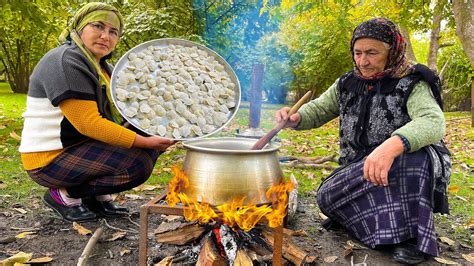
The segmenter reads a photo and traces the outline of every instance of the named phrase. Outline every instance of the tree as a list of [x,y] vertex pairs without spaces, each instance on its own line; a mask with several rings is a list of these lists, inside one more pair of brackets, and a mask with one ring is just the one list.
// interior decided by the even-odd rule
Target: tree
[[42,0],[34,1],[10,1],[2,0],[2,15],[0,18],[0,49],[1,61],[5,69],[6,78],[14,92],[24,93],[27,91],[29,78],[35,64],[45,52],[53,47],[57,44],[56,38],[59,34],[63,22],[67,16],[67,10],[65,2],[57,0],[49,1]]
[[439,41],[440,37],[440,32],[441,22],[443,15],[443,10],[448,0],[438,0],[435,6],[433,14],[433,20],[431,28],[430,41],[430,45],[427,64],[429,68],[437,72],[437,56],[440,45]]
[[[453,0],[453,11],[456,24],[456,33],[460,40],[463,47],[464,51],[468,58],[470,62],[472,67],[474,68],[474,1]],[[474,76],[471,72],[471,126],[474,127]]]

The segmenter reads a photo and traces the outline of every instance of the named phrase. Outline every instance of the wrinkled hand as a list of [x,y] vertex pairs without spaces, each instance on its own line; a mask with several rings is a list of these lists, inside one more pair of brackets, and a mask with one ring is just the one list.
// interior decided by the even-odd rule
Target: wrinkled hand
[[176,143],[175,141],[168,139],[156,136],[151,136],[145,137],[137,134],[134,142],[133,147],[142,148],[152,149],[161,151],[165,151],[168,147]]
[[285,128],[289,128],[287,127],[294,128],[300,123],[301,117],[299,113],[297,112],[289,117],[289,120],[288,117],[288,113],[290,109],[290,107],[284,107],[279,110],[275,113],[276,122],[279,123],[282,121],[287,121],[284,127]]
[[403,153],[403,144],[401,140],[398,136],[393,136],[385,141],[369,154],[366,159],[364,165],[364,179],[372,183],[377,186],[379,185],[388,186],[388,173],[393,163],[394,159],[402,153]]

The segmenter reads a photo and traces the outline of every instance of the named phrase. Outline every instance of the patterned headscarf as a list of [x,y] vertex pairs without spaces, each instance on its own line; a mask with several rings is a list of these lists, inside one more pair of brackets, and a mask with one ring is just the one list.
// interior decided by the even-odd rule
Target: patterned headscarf
[[88,23],[98,21],[110,23],[119,30],[119,35],[121,35],[123,28],[123,19],[119,11],[114,7],[106,3],[92,2],[85,5],[76,12],[69,25],[61,34],[58,38],[61,44],[68,40],[72,40],[81,50],[87,58],[89,62],[93,65],[98,75],[101,87],[105,86],[112,119],[115,123],[120,124],[124,121],[113,101],[110,88],[110,79],[104,73],[100,65],[96,60],[94,54],[85,46],[80,37],[79,33]]
[[[373,18],[358,25],[354,30],[351,41],[351,51],[353,62],[355,66],[354,72],[356,76],[365,79],[378,79],[385,77],[400,78],[409,74],[413,71],[413,67],[411,63],[408,62],[405,56],[406,45],[405,41],[396,25],[390,20],[383,18]],[[356,65],[354,58],[354,43],[361,38],[372,38],[381,41],[390,45],[387,64],[384,71],[369,78],[363,77]]]

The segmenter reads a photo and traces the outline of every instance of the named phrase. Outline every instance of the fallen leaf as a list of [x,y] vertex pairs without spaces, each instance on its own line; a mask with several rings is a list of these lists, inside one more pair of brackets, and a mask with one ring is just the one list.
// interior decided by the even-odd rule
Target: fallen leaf
[[161,189],[162,187],[163,186],[155,185],[150,185],[145,184],[141,185],[132,189],[135,191],[152,191],[157,189]]
[[471,219],[468,223],[464,224],[464,228],[467,229],[473,229],[474,227],[474,219]]
[[22,214],[26,214],[27,212],[27,211],[21,208],[11,208],[14,210]]
[[0,189],[5,189],[7,186],[8,185],[4,183],[0,183]]
[[350,246],[354,249],[359,249],[363,250],[364,249],[368,249],[368,248],[361,245],[357,244],[350,240],[349,240],[345,243]]
[[171,266],[173,261],[173,256],[169,256],[167,257],[166,257],[158,263],[156,264],[153,265],[155,266]]
[[84,235],[92,234],[92,231],[82,226],[78,223],[77,222],[73,222],[73,228],[76,229],[79,234]]
[[14,131],[13,131],[9,133],[10,137],[18,141],[21,141],[21,137]]
[[342,255],[343,257],[347,257],[347,256],[352,254],[353,252],[353,247],[349,245],[344,245],[345,250],[344,251]]
[[170,173],[171,172],[171,168],[162,168],[162,171]]
[[23,232],[15,236],[15,238],[20,239],[24,238],[28,235],[32,235],[36,233],[34,232]]
[[459,264],[453,261],[448,260],[440,257],[436,257],[433,259],[440,263],[448,265],[459,265]]
[[331,263],[337,260],[339,258],[336,256],[331,256],[324,258],[324,261],[328,263]]
[[469,253],[471,254],[461,254],[464,259],[471,263],[474,263],[474,253]]
[[180,220],[182,217],[183,216],[171,215],[163,215],[165,220],[169,222],[175,221],[176,220]]
[[0,124],[0,130],[1,130],[6,128],[6,126],[2,124],[1,126]]
[[111,238],[110,238],[104,241],[115,241],[115,240],[123,238],[126,234],[127,233],[122,231],[118,231],[114,233]]
[[126,254],[130,254],[132,252],[128,249],[125,248],[120,251],[120,255],[123,256]]
[[440,237],[439,240],[440,238],[441,242],[445,243],[451,246],[453,246],[455,243],[456,242],[447,237]]
[[460,190],[460,186],[456,185],[450,185],[448,188],[448,192],[451,193],[456,193]]
[[324,221],[325,220],[329,218],[321,212],[319,212],[319,217],[322,218],[320,219]]
[[37,258],[29,260],[27,263],[30,264],[39,264],[48,263],[54,260],[52,259],[54,258],[48,257],[40,257],[42,258]]
[[17,263],[24,263],[28,262],[31,258],[33,254],[33,253],[18,252],[18,253],[4,260],[0,261],[0,265],[8,266],[13,265]]
[[129,199],[135,200],[139,200],[143,199],[143,197],[139,195],[135,194],[125,194],[125,197]]

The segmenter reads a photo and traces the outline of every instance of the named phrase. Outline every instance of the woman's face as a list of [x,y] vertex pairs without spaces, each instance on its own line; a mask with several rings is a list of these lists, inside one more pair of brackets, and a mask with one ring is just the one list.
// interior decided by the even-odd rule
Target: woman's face
[[362,38],[357,40],[354,44],[354,49],[353,54],[355,62],[362,76],[366,77],[370,77],[385,70],[385,67],[388,62],[388,57],[389,49],[385,48],[384,42],[375,39],[369,38]]
[[119,31],[107,22],[92,22],[86,25],[83,29],[80,35],[83,42],[87,49],[92,52],[95,56],[97,60],[105,56],[111,52],[115,47],[118,41],[119,37]]

